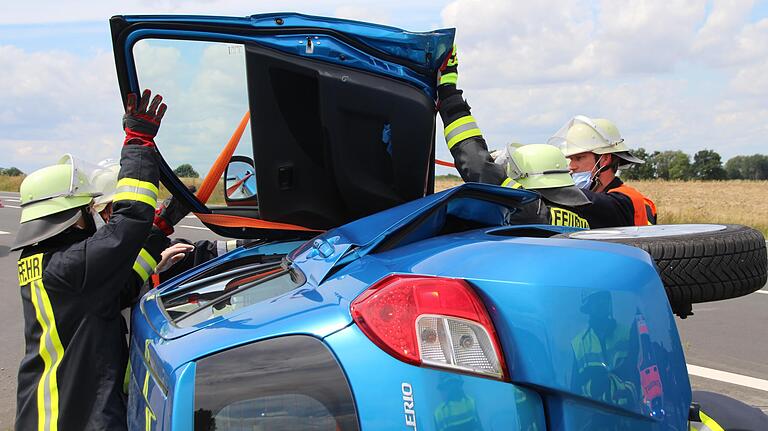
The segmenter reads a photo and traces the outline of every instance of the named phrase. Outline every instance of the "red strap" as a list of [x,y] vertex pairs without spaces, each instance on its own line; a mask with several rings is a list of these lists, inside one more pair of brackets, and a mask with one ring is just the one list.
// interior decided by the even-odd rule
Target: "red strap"
[[160,278],[159,274],[155,273],[154,272],[151,276],[151,284],[153,288],[158,286],[160,283]]
[[435,164],[443,166],[455,168],[455,164],[450,162],[444,161],[437,159],[435,159]]
[[164,218],[160,216],[156,213],[153,223],[156,227],[162,231],[164,235],[169,236],[173,234],[174,230],[173,226],[170,225]]
[[283,223],[273,222],[245,217],[219,214],[211,214],[195,213],[196,216],[204,223],[225,227],[246,227],[262,229],[290,230],[297,231],[322,232],[322,230],[316,229],[312,229],[301,226]]

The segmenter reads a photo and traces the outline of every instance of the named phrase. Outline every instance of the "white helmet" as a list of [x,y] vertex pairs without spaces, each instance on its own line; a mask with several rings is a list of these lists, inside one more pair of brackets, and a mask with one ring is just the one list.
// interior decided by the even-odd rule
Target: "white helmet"
[[566,157],[587,152],[598,154],[615,154],[623,160],[622,167],[634,163],[644,164],[644,161],[633,156],[629,151],[617,127],[612,121],[605,119],[594,119],[581,115],[574,117],[564,125],[549,139],[547,143],[558,146]]
[[113,200],[116,193],[118,176],[120,168],[119,163],[112,159],[105,159],[98,163],[98,170],[93,176],[91,180],[92,187],[102,193],[102,195],[94,199],[94,208],[97,212],[101,212]]

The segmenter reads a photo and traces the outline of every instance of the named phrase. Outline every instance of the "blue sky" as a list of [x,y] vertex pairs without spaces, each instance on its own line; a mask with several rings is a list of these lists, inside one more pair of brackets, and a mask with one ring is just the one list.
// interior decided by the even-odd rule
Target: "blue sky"
[[[542,143],[574,114],[614,119],[629,145],[653,150],[680,149],[692,154],[702,148],[714,149],[726,157],[768,151],[768,1],[566,1],[511,2],[500,0],[456,0],[452,1],[280,2],[280,9],[378,22],[416,31],[456,26],[460,55],[460,84],[492,149],[510,142]],[[206,14],[239,16],[274,11],[274,2],[222,0],[97,2],[88,0],[75,3],[44,1],[0,5],[0,110],[0,167],[15,165],[28,171],[55,161],[61,153],[70,152],[95,160],[118,155],[120,141],[120,108],[107,18],[114,14]],[[442,139],[438,138],[438,156],[451,159]]]

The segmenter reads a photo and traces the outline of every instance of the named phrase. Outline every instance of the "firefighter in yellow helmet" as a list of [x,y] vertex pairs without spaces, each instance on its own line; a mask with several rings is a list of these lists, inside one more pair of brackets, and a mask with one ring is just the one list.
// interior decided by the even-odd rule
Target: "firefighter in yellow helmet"
[[150,92],[146,89],[137,107],[135,95],[129,95],[123,123],[126,136],[122,152],[116,192],[113,198],[113,213],[108,223],[97,229],[96,222],[102,218],[92,207],[93,198],[101,194],[91,186],[95,175],[72,158],[32,173],[21,183],[20,194],[22,211],[19,230],[13,249],[23,249],[17,264],[24,317],[26,351],[19,368],[17,397],[16,430],[117,430],[126,429],[126,400],[122,389],[127,359],[127,345],[123,336],[118,298],[152,226],[158,191],[158,160],[154,139],[165,110],[158,95],[150,102]]
[[528,214],[532,209],[528,208],[520,215],[527,222],[586,228],[590,227],[591,222],[579,214],[581,208],[589,206],[590,202],[582,191],[575,186],[568,170],[567,161],[557,147],[541,144],[518,146],[511,145],[505,150],[505,155],[494,159],[489,152],[485,141],[468,105],[462,96],[462,90],[457,88],[458,64],[455,47],[442,68],[438,83],[439,111],[445,127],[444,132],[446,142],[453,157],[456,168],[465,182],[478,182],[537,191],[542,197],[543,205],[536,205],[535,214]]
[[625,184],[616,176],[618,169],[635,164],[643,164],[643,160],[637,158],[630,153],[616,125],[608,119],[595,119],[580,115],[572,118],[549,139],[548,143],[559,146],[569,161],[569,165],[576,183],[585,193],[594,204],[584,210],[583,215],[592,221],[592,227],[641,226],[656,224],[657,217],[655,203],[635,189]]

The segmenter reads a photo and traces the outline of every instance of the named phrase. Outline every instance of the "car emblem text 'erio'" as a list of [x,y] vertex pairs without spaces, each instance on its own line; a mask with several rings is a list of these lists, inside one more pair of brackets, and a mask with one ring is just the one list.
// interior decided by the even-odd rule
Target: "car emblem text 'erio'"
[[401,383],[401,388],[403,403],[404,413],[405,419],[405,423],[407,427],[412,428],[413,431],[417,430],[415,409],[414,405],[415,405],[412,386],[406,382]]

